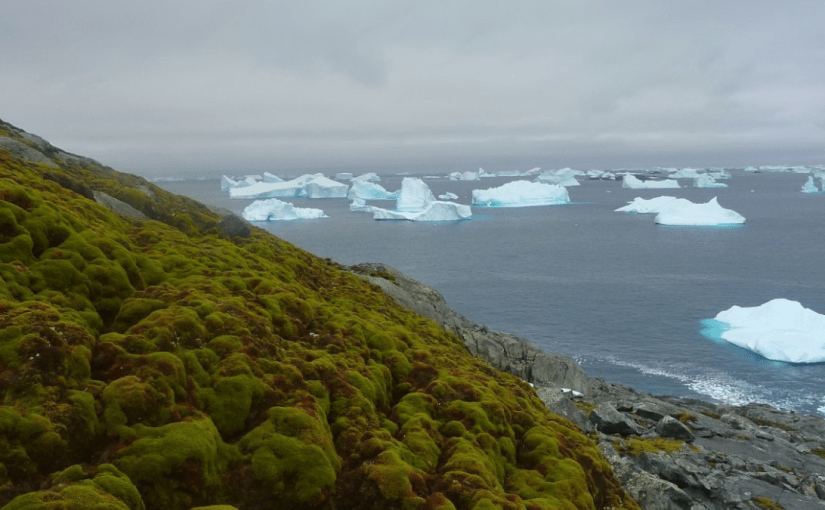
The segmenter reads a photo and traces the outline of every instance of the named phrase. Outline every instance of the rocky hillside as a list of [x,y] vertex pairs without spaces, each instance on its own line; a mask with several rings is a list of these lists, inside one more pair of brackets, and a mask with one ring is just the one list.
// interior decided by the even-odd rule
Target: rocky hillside
[[820,417],[781,411],[766,405],[752,404],[741,406],[718,405],[697,400],[641,394],[630,388],[588,377],[570,357],[545,353],[525,339],[488,330],[451,309],[437,290],[411,279],[396,269],[382,264],[361,264],[350,269],[380,287],[401,304],[437,322],[460,337],[469,351],[503,370],[515,373],[535,383],[540,397],[552,411],[567,418],[596,441],[628,493],[646,510],[716,510],[756,508],[778,510],[815,510],[825,508],[825,421]]
[[166,192],[137,177],[122,174],[91,160],[69,154],[8,124],[0,123],[0,505],[4,509],[186,509],[206,506],[223,509],[564,509],[639,508],[625,493],[597,445],[568,420],[550,413],[529,384],[470,355],[458,335],[403,307],[369,282],[227,215]]

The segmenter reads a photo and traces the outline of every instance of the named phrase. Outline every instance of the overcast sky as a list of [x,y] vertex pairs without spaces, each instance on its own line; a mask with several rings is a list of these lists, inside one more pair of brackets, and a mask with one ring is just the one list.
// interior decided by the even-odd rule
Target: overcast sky
[[448,164],[460,170],[571,166],[579,169],[645,166],[728,166],[825,163],[825,1],[510,1],[389,0],[281,1],[75,1],[4,0],[0,22],[0,118],[72,152],[92,157],[118,169],[147,175],[196,170],[221,172],[368,165],[390,170],[403,164],[425,171]]

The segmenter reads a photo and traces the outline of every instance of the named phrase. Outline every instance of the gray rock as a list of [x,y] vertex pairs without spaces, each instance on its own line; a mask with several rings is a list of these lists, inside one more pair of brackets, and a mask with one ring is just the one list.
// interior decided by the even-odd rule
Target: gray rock
[[38,150],[31,147],[22,142],[6,136],[0,136],[0,149],[4,149],[10,152],[14,155],[22,159],[29,161],[33,163],[42,164],[53,167],[57,167],[57,165],[49,158]]
[[602,403],[590,412],[589,420],[595,425],[596,429],[605,434],[615,434],[628,435],[632,434],[639,435],[645,431],[634,422],[627,414],[619,412],[611,405],[607,403]]
[[657,423],[655,429],[657,434],[662,437],[680,440],[687,442],[693,442],[695,438],[694,434],[681,422],[670,416],[665,416]]
[[93,194],[95,200],[100,204],[106,207],[117,214],[125,217],[136,218],[146,218],[146,215],[141,212],[130,205],[115,198],[103,192],[98,191],[94,191]]
[[228,214],[221,219],[218,224],[218,227],[222,235],[232,238],[233,237],[239,237],[246,238],[250,236],[252,232],[252,227],[246,220],[234,214]]
[[550,411],[568,420],[578,427],[582,432],[588,433],[593,430],[593,425],[585,415],[583,411],[576,406],[559,388],[538,388],[537,393]]

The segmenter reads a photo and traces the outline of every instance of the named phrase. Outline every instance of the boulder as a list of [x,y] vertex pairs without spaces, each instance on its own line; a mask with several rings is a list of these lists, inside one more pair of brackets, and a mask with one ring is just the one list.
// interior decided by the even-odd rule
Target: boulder
[[644,431],[641,427],[636,424],[627,414],[619,412],[613,406],[608,403],[601,403],[594,409],[590,413],[589,419],[599,431],[605,434],[615,434],[628,435],[632,434],[641,435]]
[[655,429],[657,434],[662,437],[680,440],[687,442],[692,442],[696,439],[694,435],[687,426],[670,416],[664,416],[657,424]]

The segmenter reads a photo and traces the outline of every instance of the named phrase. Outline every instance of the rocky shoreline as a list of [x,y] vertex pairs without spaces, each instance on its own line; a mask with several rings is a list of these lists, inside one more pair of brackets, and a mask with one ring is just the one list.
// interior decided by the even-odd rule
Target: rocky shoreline
[[513,373],[534,384],[540,397],[551,411],[566,418],[596,441],[626,490],[644,509],[661,510],[743,509],[754,508],[801,510],[825,508],[825,418],[783,411],[761,404],[738,406],[715,404],[699,400],[644,394],[625,386],[590,377],[568,356],[546,353],[526,339],[490,330],[453,311],[436,289],[410,278],[394,268],[381,263],[365,263],[346,268],[367,279],[403,305],[424,316],[432,319],[461,338],[469,351],[497,368]]

